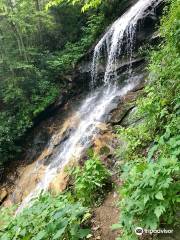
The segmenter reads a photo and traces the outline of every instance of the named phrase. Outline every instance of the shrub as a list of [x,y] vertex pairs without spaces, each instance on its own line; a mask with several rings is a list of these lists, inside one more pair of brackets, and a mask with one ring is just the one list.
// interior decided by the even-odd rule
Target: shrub
[[91,205],[101,197],[103,196],[106,187],[109,179],[110,175],[108,171],[96,155],[87,160],[85,163],[83,167],[76,167],[76,168],[73,173],[74,179],[75,195],[76,193],[77,198],[81,201],[86,205]]
[[122,198],[121,205],[120,226],[124,231],[123,240],[126,235],[130,237],[130,236],[134,235],[134,231],[137,226],[147,229],[158,229],[160,222],[160,220],[169,224],[173,223],[175,219],[175,215],[177,208],[179,186],[176,177],[179,170],[179,166],[176,159],[162,159],[155,163],[153,162],[147,163],[137,163],[130,167],[125,166],[128,170],[128,174],[123,179],[125,183],[120,192]]

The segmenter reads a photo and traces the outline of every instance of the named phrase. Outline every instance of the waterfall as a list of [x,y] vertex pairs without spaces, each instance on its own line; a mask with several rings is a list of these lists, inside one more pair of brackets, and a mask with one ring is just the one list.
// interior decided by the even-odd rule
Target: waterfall
[[121,87],[116,84],[117,72],[116,73],[118,59],[121,57],[124,44],[128,49],[127,53],[131,62],[132,55],[138,21],[146,16],[150,11],[154,11],[154,8],[162,1],[152,0],[139,0],[135,5],[130,8],[127,12],[114,22],[108,31],[98,43],[94,50],[92,65],[92,79],[91,86],[95,86],[98,73],[97,71],[100,58],[102,57],[102,49],[105,48],[107,52],[107,58],[106,67],[104,75],[103,86],[92,91],[81,104],[79,110],[74,114],[78,114],[80,120],[75,130],[73,130],[68,138],[60,144],[58,150],[51,160],[41,180],[30,194],[24,199],[17,212],[21,211],[31,200],[39,195],[42,191],[46,191],[50,183],[56,175],[59,170],[63,168],[72,158],[76,159],[80,158],[84,150],[90,146],[93,138],[97,135],[98,131],[97,125],[101,122],[106,121],[106,115],[111,109],[111,105],[116,97],[120,98],[135,87],[138,83],[139,79],[134,77],[129,77]]
[[107,53],[107,62],[103,81],[105,85],[113,84],[111,82],[115,82],[117,73],[117,62],[123,53],[123,47],[125,47],[130,63],[129,69],[131,74],[131,65],[133,49],[135,44],[136,32],[139,21],[144,18],[149,14],[153,13],[156,7],[163,0],[140,0],[118,19],[113,23],[109,30],[102,38],[95,47],[93,59],[91,72],[92,80],[91,87],[94,88],[96,83],[97,75],[97,70],[99,61],[102,55],[102,51],[105,46]]

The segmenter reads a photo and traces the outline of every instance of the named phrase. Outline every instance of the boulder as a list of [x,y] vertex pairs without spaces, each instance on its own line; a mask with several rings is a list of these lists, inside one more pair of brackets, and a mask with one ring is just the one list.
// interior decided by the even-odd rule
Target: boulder
[[123,97],[117,107],[112,113],[110,123],[113,125],[121,125],[122,121],[124,126],[125,125],[127,124],[125,123],[129,121],[129,113],[131,113],[135,107],[136,105],[136,101],[139,96],[143,94],[143,90],[139,89],[141,90],[133,91],[129,92],[127,95]]

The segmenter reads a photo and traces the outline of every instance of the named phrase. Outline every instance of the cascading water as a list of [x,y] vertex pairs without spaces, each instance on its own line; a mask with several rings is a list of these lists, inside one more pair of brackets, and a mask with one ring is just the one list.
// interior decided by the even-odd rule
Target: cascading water
[[129,68],[131,73],[131,67],[132,56],[134,45],[136,33],[138,22],[152,12],[153,13],[156,6],[163,0],[139,0],[135,5],[131,7],[128,11],[113,23],[109,30],[102,38],[95,47],[94,52],[92,67],[92,87],[94,87],[96,83],[97,75],[97,70],[99,61],[102,55],[101,52],[105,46],[107,53],[107,61],[105,73],[103,80],[105,85],[109,85],[114,80],[116,80],[117,61],[121,57],[123,48],[125,48],[129,58],[130,64]]
[[[124,46],[129,48],[128,53],[131,66],[131,61],[134,42],[137,25],[139,20],[142,19],[159,4],[160,0],[140,0],[114,23],[109,30],[99,42],[95,48],[92,64],[92,80],[91,85],[94,89],[98,73],[98,67],[99,61],[102,55],[102,49],[106,47],[107,55],[107,63],[103,81],[104,83],[102,87],[92,91],[82,103],[77,113],[80,120],[76,129],[72,131],[68,139],[61,143],[58,150],[51,160],[42,178],[33,191],[27,196],[19,207],[18,212],[31,200],[39,195],[43,191],[47,190],[50,183],[56,175],[59,170],[74,158],[80,158],[83,152],[91,143],[93,138],[97,135],[98,131],[97,125],[101,122],[106,121],[105,116],[110,110],[110,106],[116,97],[120,98],[135,87],[138,83],[138,79],[131,77],[126,81],[125,81],[123,86],[119,87],[115,82],[117,75],[116,71],[118,58],[122,55],[122,50]],[[150,6],[152,10],[148,10]]]

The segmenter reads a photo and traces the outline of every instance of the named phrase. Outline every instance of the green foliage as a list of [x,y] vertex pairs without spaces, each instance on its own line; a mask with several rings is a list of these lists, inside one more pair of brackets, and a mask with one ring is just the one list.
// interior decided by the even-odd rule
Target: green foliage
[[60,4],[64,2],[66,2],[70,3],[74,5],[75,4],[83,4],[82,8],[82,12],[89,10],[91,8],[97,8],[102,2],[102,0],[89,0],[85,1],[79,0],[52,0],[47,4],[46,8],[48,9],[48,8],[53,6],[56,5]]
[[30,205],[23,209],[23,211],[14,217],[13,215],[17,207],[9,208],[0,207],[0,239],[5,240],[17,239],[28,240],[52,239],[73,240],[85,239],[90,234],[90,230],[85,227],[90,216],[89,210],[83,205],[91,205],[101,197],[104,195],[105,188],[109,182],[110,175],[108,171],[97,156],[91,155],[90,159],[86,161],[84,167],[77,167],[72,170],[74,182],[74,193],[73,195],[69,192],[57,196],[53,196],[48,193],[41,195],[30,203]]
[[97,156],[93,156],[88,160],[86,161],[83,167],[77,167],[73,172],[75,193],[76,197],[86,205],[93,205],[94,203],[95,202],[99,200],[99,197],[101,197],[104,195],[105,187],[106,187],[108,182],[109,182],[110,175],[108,171],[102,163]]
[[2,230],[3,232],[4,230],[8,225],[9,223],[12,219],[12,217],[14,213],[17,208],[15,205],[13,206],[6,208],[8,207],[1,207],[0,210],[0,235]]
[[82,226],[83,222],[87,219],[88,213],[88,209],[84,207],[79,203],[74,202],[71,196],[67,194],[61,195],[54,197],[48,194],[41,196],[33,202],[33,205],[28,208],[24,208],[23,212],[12,218],[8,225],[0,229],[0,239],[5,240],[12,240],[10,239],[18,240],[22,239],[23,240],[40,240],[57,239],[68,240],[70,239],[75,240],[84,239],[89,233],[89,229],[83,229]]
[[166,16],[163,17],[160,32],[164,40],[157,50],[152,52],[149,67],[149,83],[145,90],[145,97],[141,97],[137,103],[138,110],[137,115],[138,119],[143,119],[138,125],[128,127],[127,129],[119,128],[118,131],[120,138],[124,138],[127,144],[125,149],[118,149],[118,157],[125,159],[125,164],[122,168],[122,178],[124,182],[121,192],[122,196],[120,222],[116,227],[121,227],[123,230],[123,234],[120,239],[137,239],[134,233],[134,229],[138,226],[150,229],[157,229],[162,222],[167,224],[175,222],[177,207],[179,200],[177,196],[179,187],[179,164],[178,160],[180,153],[180,140],[179,136],[180,130],[179,123],[180,121],[179,112],[180,103],[178,93],[180,89],[179,79],[180,77],[180,50],[179,46],[180,38],[179,32],[180,12],[180,4],[179,0],[175,0],[171,2],[170,9],[166,10]]
[[0,97],[0,163],[12,159],[15,152],[19,152],[19,148],[15,144],[31,125],[32,127],[33,119],[57,98],[59,91],[56,84],[49,79],[47,71],[40,66],[41,51],[44,51],[43,42],[43,37],[53,26],[53,20],[51,16],[44,11],[34,1],[19,0],[14,2],[1,0],[0,3],[0,12],[1,16],[0,21],[0,45],[4,47],[0,47],[0,76],[1,80]]
[[179,185],[177,181],[178,174],[180,169],[176,159],[172,157],[168,159],[161,158],[154,162],[147,163],[147,162],[137,162],[126,165],[124,171],[124,177],[121,177],[125,182],[120,192],[122,199],[120,207],[122,208],[121,212],[119,226],[123,229],[124,233],[123,238],[127,235],[130,239],[134,235],[134,231],[137,226],[147,229],[158,229],[161,220],[165,223],[170,224],[174,223],[176,211],[177,211],[177,205],[179,201],[178,197]]

